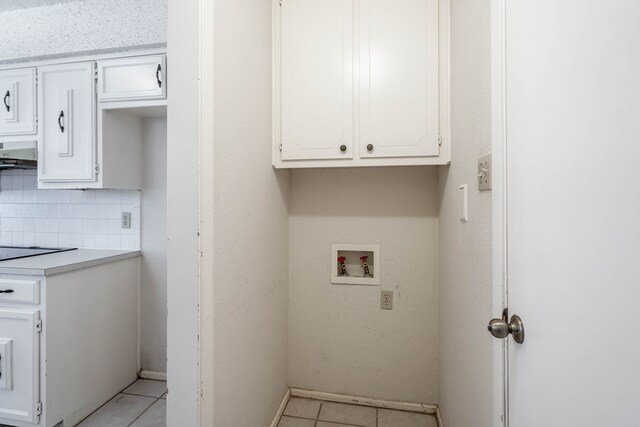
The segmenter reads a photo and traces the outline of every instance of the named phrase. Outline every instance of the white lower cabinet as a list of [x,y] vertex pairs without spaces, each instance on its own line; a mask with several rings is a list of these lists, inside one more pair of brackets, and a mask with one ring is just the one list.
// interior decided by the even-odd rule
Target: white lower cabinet
[[0,368],[0,426],[35,427],[74,426],[136,379],[138,367],[138,258],[134,257],[53,275],[41,276],[0,274]]
[[41,408],[39,382],[40,348],[40,311],[36,309],[0,309],[0,421],[7,422],[11,421],[38,424]]

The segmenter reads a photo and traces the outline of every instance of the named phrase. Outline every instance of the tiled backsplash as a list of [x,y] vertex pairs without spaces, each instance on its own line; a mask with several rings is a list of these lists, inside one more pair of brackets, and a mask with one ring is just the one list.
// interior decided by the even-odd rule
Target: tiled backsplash
[[[140,249],[140,217],[141,195],[140,191],[120,190],[38,190],[36,170],[6,171],[0,173],[0,243],[4,245],[26,246],[31,245],[58,247],[70,247],[108,249]],[[122,212],[131,212],[131,229],[121,229]]]

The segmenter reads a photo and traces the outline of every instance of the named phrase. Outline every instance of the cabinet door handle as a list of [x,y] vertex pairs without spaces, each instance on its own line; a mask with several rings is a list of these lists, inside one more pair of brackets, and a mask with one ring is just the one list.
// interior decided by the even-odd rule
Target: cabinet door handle
[[158,64],[156,71],[156,78],[158,86],[159,87],[161,88],[162,86],[162,82],[160,79],[160,72],[162,71],[161,64]]
[[14,290],[10,289],[6,289],[8,290],[0,290],[0,294],[1,293],[9,294],[14,293]]
[[3,99],[3,101],[7,111],[8,113],[10,110],[10,106],[7,101],[10,96],[11,96],[9,91],[8,89]]
[[62,121],[64,117],[64,113],[61,109],[58,119],[58,123],[61,133],[64,133],[64,130],[65,128],[62,122]]

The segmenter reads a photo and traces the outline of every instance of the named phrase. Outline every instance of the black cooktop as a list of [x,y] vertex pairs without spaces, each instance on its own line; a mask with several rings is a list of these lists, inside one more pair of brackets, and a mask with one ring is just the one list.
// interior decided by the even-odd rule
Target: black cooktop
[[22,258],[67,251],[75,250],[78,248],[50,248],[35,246],[26,247],[10,246],[0,246],[0,261]]

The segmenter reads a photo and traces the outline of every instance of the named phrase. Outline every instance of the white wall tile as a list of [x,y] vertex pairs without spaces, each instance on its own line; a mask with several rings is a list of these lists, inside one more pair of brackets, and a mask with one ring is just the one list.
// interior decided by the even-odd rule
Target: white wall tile
[[[7,171],[0,174],[0,245],[33,245],[89,248],[140,249],[141,195],[139,191],[112,190],[38,190],[36,171]],[[132,212],[132,229],[121,229],[121,212]]]

